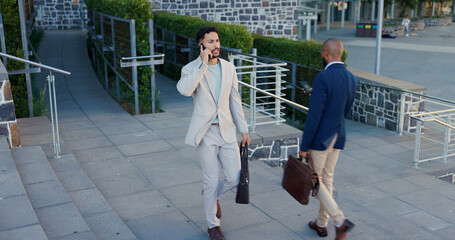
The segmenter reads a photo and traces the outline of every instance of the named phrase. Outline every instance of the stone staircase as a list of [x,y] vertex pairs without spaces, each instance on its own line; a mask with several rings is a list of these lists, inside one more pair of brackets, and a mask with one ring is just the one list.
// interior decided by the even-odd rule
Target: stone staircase
[[0,138],[0,239],[79,239],[84,240],[99,239],[130,240],[137,239],[105,199],[82,169],[73,154],[64,150],[60,159],[45,156],[53,154],[48,140],[38,141],[30,138],[31,136],[49,138],[48,134],[40,133],[51,129],[49,121],[44,117],[32,119],[27,119],[22,122],[25,131],[32,122],[36,122],[34,130],[31,134],[26,134],[23,148],[9,149],[5,138]]

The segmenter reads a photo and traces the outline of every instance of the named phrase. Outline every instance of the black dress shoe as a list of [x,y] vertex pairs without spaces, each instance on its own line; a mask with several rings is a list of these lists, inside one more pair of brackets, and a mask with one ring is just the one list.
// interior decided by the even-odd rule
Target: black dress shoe
[[208,233],[210,237],[211,240],[226,240],[226,239],[222,231],[221,230],[220,226],[218,226],[208,229]]
[[355,224],[354,224],[350,221],[347,219],[345,219],[343,223],[338,229],[338,227],[334,227],[336,228],[336,236],[335,240],[343,240],[347,236],[347,232],[351,231],[354,228]]
[[328,236],[328,232],[326,227],[321,227],[317,225],[317,221],[316,220],[314,221],[310,221],[308,224],[311,229],[315,230],[320,237],[326,237]]

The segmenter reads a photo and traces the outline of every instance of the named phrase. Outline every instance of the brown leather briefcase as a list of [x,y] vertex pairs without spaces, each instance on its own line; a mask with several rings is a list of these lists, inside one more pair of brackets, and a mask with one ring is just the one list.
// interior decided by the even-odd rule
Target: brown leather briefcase
[[284,172],[282,181],[282,185],[285,190],[293,197],[299,202],[304,205],[309,204],[310,191],[312,196],[316,196],[319,189],[319,181],[318,176],[314,169],[314,164],[312,158],[308,153],[307,163],[304,162],[290,155],[287,162]]

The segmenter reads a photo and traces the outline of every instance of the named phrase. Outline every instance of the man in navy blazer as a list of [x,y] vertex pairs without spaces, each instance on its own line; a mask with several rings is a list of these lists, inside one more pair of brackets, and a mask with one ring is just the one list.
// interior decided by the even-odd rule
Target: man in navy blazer
[[357,81],[355,76],[347,70],[344,64],[341,60],[344,48],[342,42],[337,39],[332,38],[325,41],[322,46],[321,55],[325,70],[317,74],[314,80],[310,99],[309,108],[299,153],[300,158],[306,158],[308,154],[314,159],[315,170],[318,174],[320,182],[320,188],[317,196],[320,202],[319,214],[317,219],[309,222],[310,228],[316,231],[319,236],[323,237],[327,236],[327,224],[331,217],[336,225],[336,240],[344,239],[349,231],[354,227],[354,224],[344,217],[343,213],[338,207],[332,196],[333,190],[333,175],[340,151],[344,148],[346,137],[345,122],[344,118],[349,115],[355,96]]

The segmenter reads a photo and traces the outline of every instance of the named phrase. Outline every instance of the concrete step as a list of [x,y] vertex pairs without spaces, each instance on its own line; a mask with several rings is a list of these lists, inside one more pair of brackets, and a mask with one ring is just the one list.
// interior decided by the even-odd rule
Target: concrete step
[[[29,239],[44,240],[48,239],[38,220],[38,219],[27,195],[8,146],[6,138],[0,135],[0,217],[0,239],[17,240]],[[2,147],[1,146],[7,146],[7,149]]]
[[93,240],[97,238],[93,234],[69,196],[61,184],[49,163],[41,147],[37,146],[33,146],[14,149],[12,155],[25,188],[28,197],[44,232],[50,240],[76,239]]
[[134,235],[109,204],[80,166],[73,154],[67,154],[58,159],[49,159],[49,162],[53,168],[65,189],[68,193],[72,201],[78,209],[88,226],[98,239],[115,240],[133,240],[137,238]]

